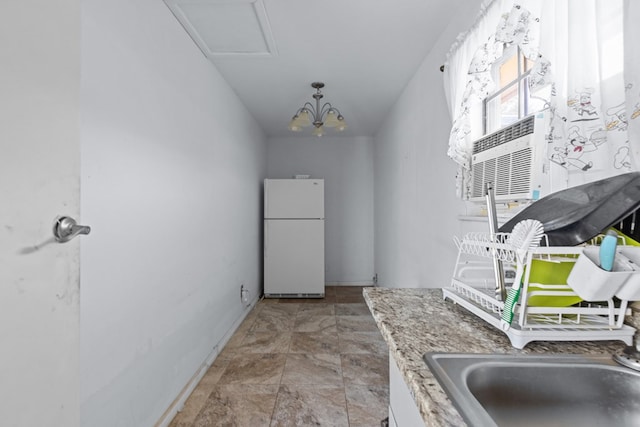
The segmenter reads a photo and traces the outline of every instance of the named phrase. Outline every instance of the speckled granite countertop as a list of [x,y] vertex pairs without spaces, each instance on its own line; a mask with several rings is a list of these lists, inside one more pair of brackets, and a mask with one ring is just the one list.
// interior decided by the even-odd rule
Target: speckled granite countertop
[[406,382],[414,396],[417,406],[427,426],[440,426],[465,425],[464,421],[422,359],[423,354],[430,351],[445,352],[523,354],[610,354],[625,347],[623,341],[577,342],[531,342],[522,351],[512,347],[507,336],[459,306],[448,300],[444,302],[441,289],[408,289],[364,288],[364,297],[383,336]]

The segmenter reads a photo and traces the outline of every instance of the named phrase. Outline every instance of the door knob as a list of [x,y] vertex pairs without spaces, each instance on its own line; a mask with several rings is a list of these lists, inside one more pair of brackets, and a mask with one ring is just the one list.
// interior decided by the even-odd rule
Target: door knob
[[56,240],[61,243],[67,242],[76,236],[80,234],[84,234],[86,235],[90,233],[91,229],[89,226],[79,225],[77,223],[72,217],[62,216],[57,218],[54,224],[53,231],[54,236]]

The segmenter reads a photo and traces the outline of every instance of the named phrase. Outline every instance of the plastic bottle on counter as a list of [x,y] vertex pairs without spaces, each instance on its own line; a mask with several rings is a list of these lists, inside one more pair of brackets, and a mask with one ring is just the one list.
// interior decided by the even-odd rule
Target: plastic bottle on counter
[[609,230],[604,237],[600,246],[599,256],[600,266],[603,270],[612,271],[613,268],[618,239],[618,235],[614,230]]

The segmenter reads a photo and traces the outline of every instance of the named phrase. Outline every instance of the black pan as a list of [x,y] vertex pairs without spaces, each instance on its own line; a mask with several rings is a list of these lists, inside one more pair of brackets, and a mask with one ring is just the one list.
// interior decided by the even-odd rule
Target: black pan
[[540,221],[543,225],[551,246],[573,246],[586,242],[626,217],[640,207],[640,172],[632,172],[577,186],[551,194],[533,203],[516,215],[499,229],[500,232],[511,232],[515,224],[525,219],[534,219]]

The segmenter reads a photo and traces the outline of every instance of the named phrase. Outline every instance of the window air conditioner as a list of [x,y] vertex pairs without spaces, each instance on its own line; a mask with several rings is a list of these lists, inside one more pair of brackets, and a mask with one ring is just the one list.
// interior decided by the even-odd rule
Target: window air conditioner
[[471,183],[468,193],[470,201],[485,202],[485,189],[488,182],[493,183],[496,202],[525,201],[534,201],[551,193],[567,187],[567,174],[565,169],[547,159],[547,131],[549,120],[547,112],[541,112],[527,117],[493,133],[479,139],[473,143],[471,175]]

